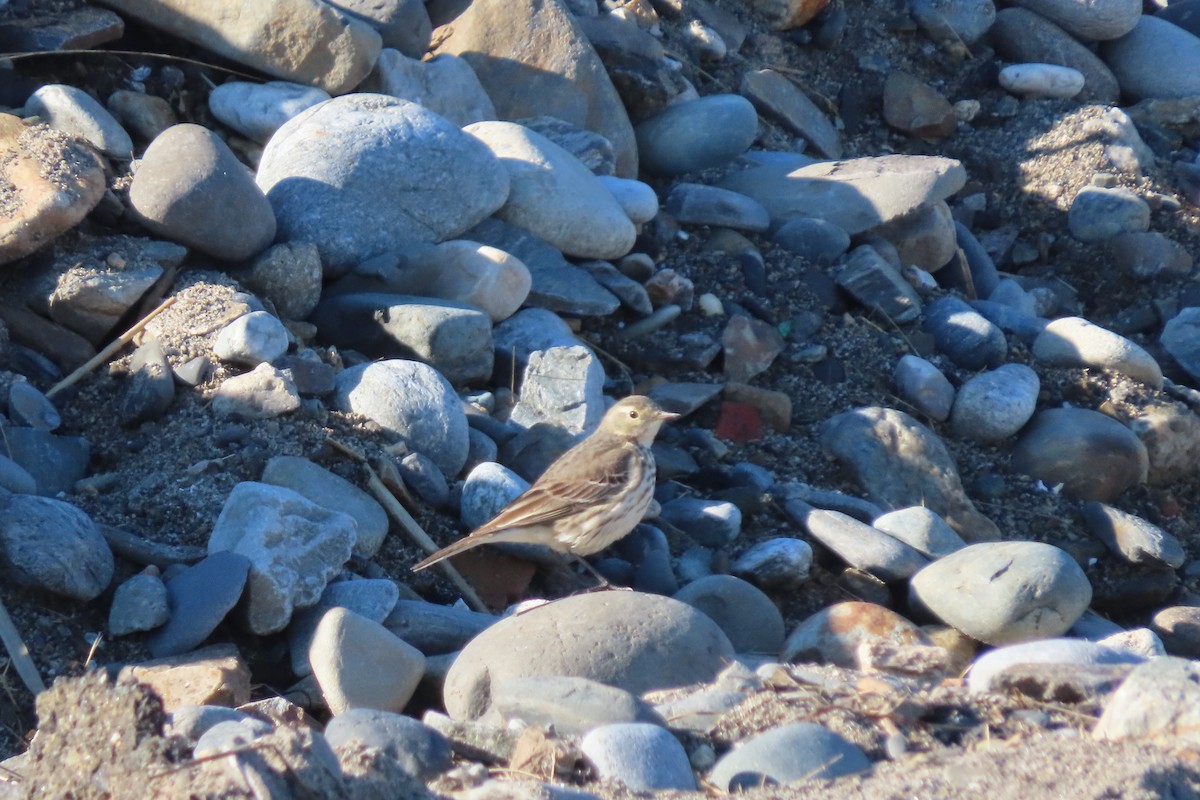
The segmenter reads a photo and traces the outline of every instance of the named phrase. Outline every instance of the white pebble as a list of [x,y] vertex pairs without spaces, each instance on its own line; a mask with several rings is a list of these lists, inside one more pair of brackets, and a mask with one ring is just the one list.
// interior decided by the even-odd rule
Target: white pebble
[[1085,81],[1084,76],[1078,70],[1058,65],[1034,63],[1008,65],[999,72],[999,84],[1009,92],[1026,97],[1045,98],[1070,98],[1082,91]]
[[721,300],[715,295],[711,293],[704,293],[698,299],[698,304],[700,309],[705,315],[712,316],[720,316],[724,314],[724,309]]

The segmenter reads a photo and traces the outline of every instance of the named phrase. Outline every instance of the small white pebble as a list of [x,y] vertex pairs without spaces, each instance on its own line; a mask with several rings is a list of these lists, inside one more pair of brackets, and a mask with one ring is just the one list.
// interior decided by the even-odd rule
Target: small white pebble
[[704,293],[698,299],[698,304],[701,311],[708,316],[720,316],[724,314],[724,309],[721,301],[718,297],[711,293]]

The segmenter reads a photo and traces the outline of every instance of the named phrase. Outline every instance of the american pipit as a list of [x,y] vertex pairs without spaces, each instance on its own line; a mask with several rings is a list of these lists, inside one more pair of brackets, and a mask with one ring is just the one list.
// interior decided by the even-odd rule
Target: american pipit
[[448,557],[483,544],[505,542],[536,543],[579,557],[596,553],[628,534],[641,520],[654,496],[655,462],[650,447],[662,424],[679,416],[665,411],[647,397],[634,395],[620,400],[605,414],[597,430],[552,463],[538,480],[491,520],[462,539],[434,553],[413,567],[414,571],[422,570]]

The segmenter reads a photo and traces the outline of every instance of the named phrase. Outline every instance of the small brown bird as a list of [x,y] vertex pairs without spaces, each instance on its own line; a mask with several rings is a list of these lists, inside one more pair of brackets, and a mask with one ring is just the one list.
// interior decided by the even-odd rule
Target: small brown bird
[[666,412],[647,397],[635,395],[619,400],[604,416],[597,430],[552,463],[535,483],[492,519],[464,538],[440,550],[414,566],[413,571],[420,571],[446,558],[483,544],[506,542],[537,543],[577,557],[596,553],[628,534],[640,522],[652,500],[655,483],[655,463],[650,447],[662,424],[680,415]]

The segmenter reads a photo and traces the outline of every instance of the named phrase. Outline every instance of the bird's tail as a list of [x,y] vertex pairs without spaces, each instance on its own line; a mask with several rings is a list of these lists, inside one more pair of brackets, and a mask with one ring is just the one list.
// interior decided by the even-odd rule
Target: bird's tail
[[467,536],[452,544],[432,554],[412,567],[413,572],[421,571],[445,559],[493,540],[487,538]]

